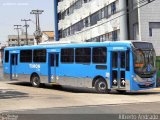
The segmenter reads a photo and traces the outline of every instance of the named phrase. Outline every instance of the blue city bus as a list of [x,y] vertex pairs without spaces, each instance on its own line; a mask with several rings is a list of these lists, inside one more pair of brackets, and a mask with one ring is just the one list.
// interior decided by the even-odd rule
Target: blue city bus
[[81,87],[94,88],[99,93],[107,93],[112,90],[117,90],[118,92],[143,90],[156,87],[156,55],[152,43],[147,42],[131,41],[107,42],[93,42],[83,43],[57,44],[30,46],[11,47],[5,48],[3,67],[4,67],[4,76],[12,80],[24,81],[30,82],[34,87],[38,87],[44,83],[48,83],[60,85],[67,85],[77,87]]

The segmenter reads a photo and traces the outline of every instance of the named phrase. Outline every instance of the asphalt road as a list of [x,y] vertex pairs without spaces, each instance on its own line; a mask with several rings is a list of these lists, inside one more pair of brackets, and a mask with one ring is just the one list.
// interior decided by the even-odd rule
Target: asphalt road
[[[155,120],[160,120],[160,111],[159,106],[160,108],[160,102],[156,102],[152,103],[136,103],[132,104],[108,105],[90,106],[73,107],[57,108],[38,109],[34,110],[21,111],[17,111],[5,113],[5,114],[9,114],[18,116],[20,120],[105,120],[103,119],[110,120],[120,120],[120,116],[121,118],[125,115],[126,116],[133,116],[134,114],[134,120],[144,120],[145,117],[145,120],[146,120],[146,116],[151,116],[152,116],[152,119],[149,119],[149,117],[148,118],[147,120],[153,120],[153,116],[157,116],[156,117]],[[131,119],[130,117],[129,120]]]
[[70,107],[64,107],[56,108],[38,109],[34,110],[18,111],[14,112],[12,111],[8,113],[23,114],[160,114],[160,102],[154,102],[152,103],[136,103],[124,104],[102,105],[88,106]]
[[[65,86],[61,87],[54,86],[48,85],[44,86],[41,88],[36,88],[32,87],[29,83],[9,81],[3,79],[3,75],[0,74],[0,120],[2,113],[6,118],[6,114],[8,115],[12,114],[13,115],[18,115],[19,120],[53,120],[53,119],[57,120],[61,119],[68,120],[86,120],[90,119],[95,120],[105,119],[110,120],[119,119],[119,114],[127,114],[125,113],[134,114],[160,114],[160,88],[152,89],[144,91],[132,92],[133,93],[120,94],[114,91],[110,94],[98,94],[92,89],[77,88]],[[0,68],[0,73],[2,73],[2,71]],[[160,120],[160,116],[158,119]]]

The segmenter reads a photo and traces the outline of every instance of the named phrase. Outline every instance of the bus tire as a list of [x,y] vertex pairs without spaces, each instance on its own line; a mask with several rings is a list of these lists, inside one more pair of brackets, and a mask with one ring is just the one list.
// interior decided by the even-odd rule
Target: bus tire
[[41,83],[40,82],[40,77],[38,75],[34,74],[35,75],[32,75],[31,79],[31,83],[33,87],[40,87]]
[[95,89],[97,93],[102,93],[100,94],[109,93],[107,82],[102,78],[98,78],[95,82]]

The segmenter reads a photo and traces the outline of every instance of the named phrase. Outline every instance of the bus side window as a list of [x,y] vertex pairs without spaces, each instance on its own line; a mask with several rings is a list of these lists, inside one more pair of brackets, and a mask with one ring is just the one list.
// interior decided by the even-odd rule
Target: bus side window
[[121,52],[121,68],[125,68],[126,66],[126,57],[125,52]]
[[91,61],[91,48],[76,48],[76,50],[75,55],[76,53],[75,59],[76,63],[85,63],[89,64]]
[[46,49],[37,49],[39,50],[34,50],[33,53],[33,62],[41,63],[45,63],[46,61]]
[[12,61],[12,65],[18,65],[18,55],[16,54],[12,54],[11,57]]
[[126,55],[126,70],[129,71],[130,69],[130,52],[131,51],[127,50]]
[[112,66],[113,68],[117,68],[118,66],[117,61],[118,57],[118,53],[117,52],[113,52],[112,55]]
[[64,48],[66,49],[62,49],[61,52],[61,62],[64,63],[73,63],[74,61],[74,49],[72,48]]
[[20,53],[20,62],[23,63],[27,63],[32,62],[32,50],[21,50]]
[[[53,68],[55,66],[54,61],[55,57],[54,59],[54,54],[51,54],[50,57],[50,64]],[[56,54],[56,67],[60,66],[59,65],[59,54]]]
[[5,63],[8,63],[9,61],[9,51],[5,51]]
[[97,48],[93,48],[93,53],[92,57],[93,63],[104,64],[107,62],[107,48],[105,47],[95,47]]

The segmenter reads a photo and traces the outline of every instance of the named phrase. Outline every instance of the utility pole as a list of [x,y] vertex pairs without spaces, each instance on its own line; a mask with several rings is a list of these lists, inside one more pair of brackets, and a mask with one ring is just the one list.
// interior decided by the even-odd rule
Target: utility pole
[[18,34],[18,41],[17,39],[18,43],[18,46],[20,46],[20,42],[19,31],[21,28],[19,28],[23,25],[14,25],[15,28],[13,29],[16,29]]
[[41,10],[33,10],[29,13],[32,14],[34,14],[36,18],[36,30],[34,34],[35,38],[37,42],[37,46],[40,42],[40,40],[42,36],[42,33],[40,28],[40,24],[39,15],[43,13],[45,11]]
[[26,45],[28,45],[29,44],[28,39],[28,29],[29,25],[26,23],[29,21],[31,21],[31,19],[23,19],[20,21],[24,21],[25,23],[24,27],[26,28]]
[[54,27],[55,37],[55,41],[59,41],[59,37],[58,26],[58,0],[54,0],[53,3],[54,1],[53,5],[54,3],[54,22],[55,26]]

